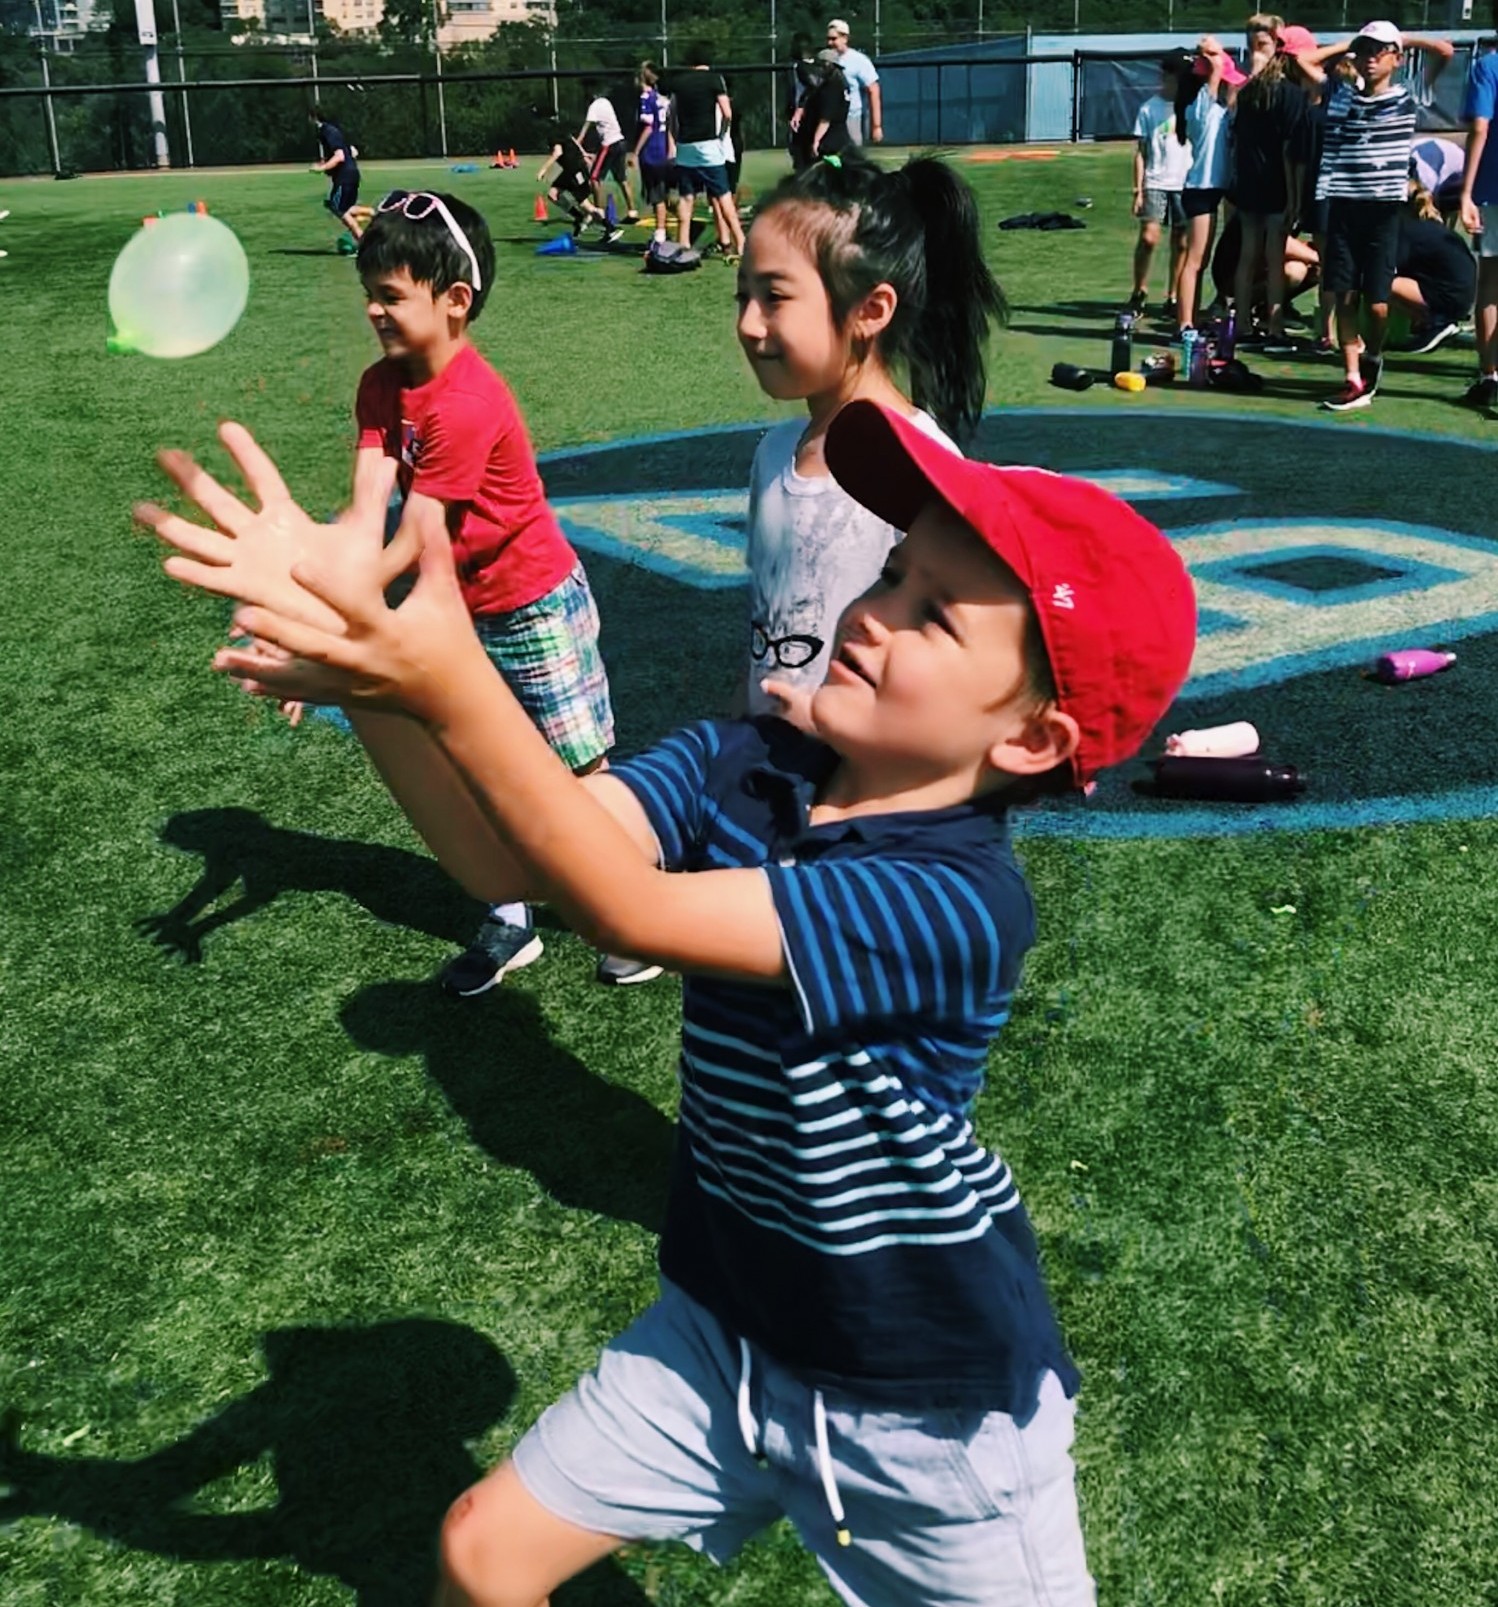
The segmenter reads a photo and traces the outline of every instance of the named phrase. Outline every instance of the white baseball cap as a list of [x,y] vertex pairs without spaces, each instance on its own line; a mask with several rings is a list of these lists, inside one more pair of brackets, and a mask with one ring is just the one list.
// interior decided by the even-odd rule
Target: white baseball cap
[[1354,39],[1354,46],[1362,39],[1372,40],[1382,46],[1389,46],[1402,50],[1403,42],[1401,32],[1390,21],[1373,21],[1363,25]]
[[827,25],[827,32],[844,36],[849,36],[850,30],[848,23],[844,20],[839,18],[834,18]]

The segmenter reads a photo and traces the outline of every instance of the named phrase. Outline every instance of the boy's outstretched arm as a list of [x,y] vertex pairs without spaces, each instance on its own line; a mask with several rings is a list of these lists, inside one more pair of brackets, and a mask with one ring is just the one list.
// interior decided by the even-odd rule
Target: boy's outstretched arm
[[[655,842],[642,807],[623,783],[604,774],[581,781],[566,770],[494,669],[475,635],[459,589],[446,533],[421,549],[418,583],[397,610],[385,601],[389,555],[353,543],[306,553],[283,546],[237,561],[233,549],[240,539],[253,548],[266,521],[180,455],[164,464],[186,493],[219,523],[226,552],[208,573],[209,588],[245,601],[236,619],[245,632],[294,657],[227,649],[217,663],[276,697],[330,697],[354,710],[372,709],[416,718],[446,755],[527,881],[586,938],[610,952],[624,952],[675,969],[775,982],[787,976],[780,931],[768,881],[757,869],[668,874],[651,862]],[[257,498],[273,506],[291,502],[273,464],[242,428],[229,425],[223,436]],[[144,520],[181,550],[197,551],[213,534],[164,514]],[[168,572],[197,585],[199,578],[171,558]]]

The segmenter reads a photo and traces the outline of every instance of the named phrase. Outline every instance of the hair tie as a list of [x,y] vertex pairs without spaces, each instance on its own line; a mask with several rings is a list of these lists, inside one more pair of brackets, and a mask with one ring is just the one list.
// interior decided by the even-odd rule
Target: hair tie
[[842,167],[842,160],[840,155],[835,153],[823,156],[822,160],[829,165],[839,169]]

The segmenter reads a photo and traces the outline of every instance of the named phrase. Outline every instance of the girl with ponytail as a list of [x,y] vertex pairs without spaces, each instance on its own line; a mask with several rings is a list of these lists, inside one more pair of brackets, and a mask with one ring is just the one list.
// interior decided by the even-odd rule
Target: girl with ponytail
[[1005,300],[983,257],[976,202],[966,182],[944,161],[921,157],[889,172],[852,147],[785,179],[757,212],[740,269],[737,295],[739,340],[761,389],[778,401],[805,401],[809,420],[792,419],[771,429],[759,445],[751,473],[747,558],[751,581],[749,712],[779,713],[799,724],[825,673],[837,622],[845,607],[876,583],[898,534],[840,489],[828,472],[822,446],[832,418],[850,399],[867,398],[897,410],[954,448],[977,427],[986,396],[986,349],[991,327],[1005,318]]

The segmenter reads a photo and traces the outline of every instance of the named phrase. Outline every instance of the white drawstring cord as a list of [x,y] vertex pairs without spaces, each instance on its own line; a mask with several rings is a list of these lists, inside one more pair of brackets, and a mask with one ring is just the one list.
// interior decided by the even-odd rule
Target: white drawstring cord
[[737,1397],[738,1417],[742,1440],[747,1450],[762,1467],[766,1461],[759,1444],[757,1428],[753,1415],[750,1398],[751,1354],[748,1342],[741,1337],[739,1341],[741,1365],[741,1373]]
[[834,1478],[828,1439],[825,1404],[822,1392],[816,1389],[813,1398],[814,1426],[818,1467],[828,1507],[836,1528],[837,1543],[841,1546],[850,1546],[852,1539],[851,1530],[846,1524],[843,1506]]

